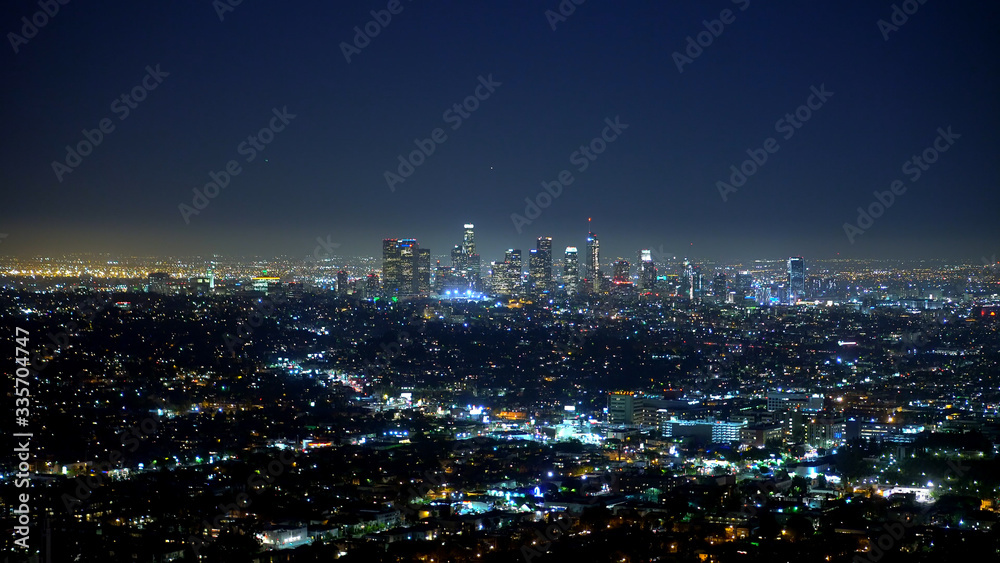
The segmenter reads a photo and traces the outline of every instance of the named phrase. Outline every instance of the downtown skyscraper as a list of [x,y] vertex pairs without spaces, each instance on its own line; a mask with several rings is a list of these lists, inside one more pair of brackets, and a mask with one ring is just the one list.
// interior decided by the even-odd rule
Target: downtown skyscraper
[[644,249],[640,251],[639,273],[638,288],[641,290],[650,291],[654,289],[656,284],[656,275],[657,271],[652,258],[652,252],[648,249]]
[[593,291],[599,292],[601,288],[601,281],[600,260],[599,256],[600,250],[600,244],[597,235],[591,231],[588,233],[587,242],[587,255],[586,276],[592,285]]
[[789,257],[787,264],[788,286],[788,303],[793,304],[799,300],[805,298],[805,263],[803,257]]
[[428,296],[430,292],[430,249],[421,249],[415,239],[391,239],[383,239],[383,279],[386,297]]
[[480,256],[476,251],[474,224],[467,222],[464,226],[463,240],[461,245],[456,245],[452,250],[452,264],[454,275],[465,280],[466,289],[474,291],[481,291],[481,265]]
[[578,251],[577,247],[568,246],[565,251],[563,273],[562,278],[564,290],[569,294],[573,295],[579,292],[579,264]]
[[552,291],[554,285],[552,271],[553,262],[552,257],[552,237],[538,237],[535,249],[529,250],[529,290],[532,295],[538,295]]

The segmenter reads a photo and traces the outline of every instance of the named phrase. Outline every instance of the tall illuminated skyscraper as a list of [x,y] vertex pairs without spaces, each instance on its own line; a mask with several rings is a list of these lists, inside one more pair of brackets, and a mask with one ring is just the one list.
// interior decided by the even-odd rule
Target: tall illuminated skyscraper
[[400,255],[401,272],[400,279],[401,295],[411,295],[416,293],[417,281],[417,257],[419,246],[415,239],[400,239],[398,243]]
[[471,255],[476,254],[476,250],[474,230],[474,224],[466,223],[464,226],[464,232],[462,248],[463,252],[467,255]]
[[543,270],[541,253],[536,249],[529,249],[528,272],[528,293],[533,296],[539,296],[543,291],[544,284],[542,270]]
[[579,291],[579,269],[578,248],[570,246],[566,248],[565,253],[563,274],[562,278],[564,287],[567,293],[573,295]]
[[430,250],[418,248],[415,255],[415,267],[413,293],[420,296],[425,297],[430,296],[431,286],[430,279],[431,263]]
[[651,250],[647,249],[640,250],[639,279],[638,286],[640,290],[651,291],[655,288],[656,282],[656,268],[651,256]]
[[493,292],[499,295],[511,296],[521,294],[521,280],[522,270],[521,251],[518,249],[508,249],[505,253],[505,260],[501,263],[493,262],[492,280]]
[[430,249],[420,249],[416,239],[383,239],[383,277],[386,297],[397,297],[419,295],[427,296],[430,291]]
[[338,297],[343,298],[347,296],[348,292],[348,275],[346,271],[341,270],[337,272],[337,291]]
[[793,304],[799,300],[805,298],[805,265],[803,257],[790,257],[787,264],[788,284],[788,303]]
[[712,286],[713,294],[714,298],[717,303],[724,303],[728,296],[728,289],[727,276],[721,272],[716,274],[713,279]]
[[599,239],[595,233],[589,231],[587,241],[587,277],[591,282],[595,291],[600,291],[601,283],[601,278],[599,254]]
[[452,251],[452,257],[453,265],[456,275],[460,276],[466,280],[468,289],[475,291],[481,291],[481,269],[480,256],[476,253],[476,249],[474,229],[474,224],[470,223],[465,223],[464,228],[463,241],[461,245],[456,245]]
[[529,256],[529,283],[530,289],[533,294],[539,294],[551,291],[553,285],[552,266],[553,262],[552,257],[552,237],[539,237],[537,240],[536,249],[531,250]]
[[402,267],[399,243],[398,239],[393,238],[383,239],[383,256],[382,279],[386,297],[391,297],[401,295],[403,285],[402,278]]

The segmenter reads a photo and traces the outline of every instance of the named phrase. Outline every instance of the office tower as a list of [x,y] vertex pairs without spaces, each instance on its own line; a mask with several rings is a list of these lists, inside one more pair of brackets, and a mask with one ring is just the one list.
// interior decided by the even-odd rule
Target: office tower
[[629,425],[633,423],[633,417],[636,399],[633,392],[623,392],[619,391],[610,393],[608,397],[608,422],[611,424],[620,424]]
[[788,291],[787,302],[793,304],[806,297],[805,292],[805,264],[802,257],[790,257],[787,264],[788,284]]
[[165,294],[169,293],[169,285],[171,278],[171,274],[160,272],[149,273],[147,280],[147,293]]
[[639,289],[647,291],[651,291],[655,289],[656,281],[656,275],[657,271],[651,256],[651,250],[647,249],[640,250],[639,281]]
[[738,304],[744,303],[744,300],[754,295],[753,288],[753,277],[748,271],[740,271],[736,277],[734,290],[734,301]]
[[341,270],[337,272],[337,291],[338,297],[346,297],[348,293],[348,275],[346,271]]
[[508,264],[508,273],[510,292],[511,295],[517,295],[521,293],[522,275],[522,266],[521,253],[520,249],[508,249],[505,254],[505,263]]
[[413,293],[420,296],[425,297],[429,296],[431,288],[430,281],[430,264],[431,262],[429,249],[422,249],[418,248],[415,257],[415,276],[413,289]]
[[536,249],[529,250],[529,291],[534,295],[539,295],[551,291],[553,287],[552,266],[552,241],[551,237],[538,237],[536,245]]
[[417,251],[419,247],[416,239],[400,239],[398,243],[400,255],[400,295],[412,295],[417,284]]
[[568,294],[576,294],[579,290],[579,271],[578,248],[570,246],[566,248],[565,252],[563,276],[562,277],[565,290]]
[[476,254],[476,250],[474,230],[474,224],[466,223],[464,226],[464,234],[462,248],[464,254],[469,255]]
[[537,249],[529,249],[529,265],[528,288],[528,293],[534,297],[540,294],[544,285],[542,270],[543,270],[541,255]]
[[594,291],[600,291],[601,278],[599,254],[599,240],[596,234],[589,231],[587,241],[587,257],[586,274],[587,278],[591,283]]
[[378,276],[374,274],[369,274],[366,279],[365,288],[366,299],[371,299],[379,296],[380,292],[379,285],[380,287],[380,281]]
[[452,251],[452,257],[453,267],[456,275],[461,277],[465,280],[466,290],[481,291],[481,269],[480,256],[476,252],[474,224],[466,223],[464,227],[463,241],[461,245],[456,245]]
[[398,239],[392,238],[383,240],[383,259],[382,278],[386,297],[398,296],[403,294],[402,265],[400,248]]
[[416,239],[383,239],[383,276],[386,297],[398,297],[418,295],[427,296],[430,292],[430,249],[420,249]]
[[630,265],[625,259],[618,259],[613,265],[613,276],[612,281],[616,284],[630,283]]
[[493,262],[492,277],[493,292],[499,295],[513,296],[520,293],[522,268],[521,253],[520,249],[508,249],[505,253],[505,260],[501,263]]
[[552,268],[553,264],[552,249],[552,237],[538,237],[536,243],[536,247],[540,256],[541,264],[540,291],[544,292],[548,292],[552,290],[553,282],[553,275]]
[[455,245],[451,251],[452,267],[455,272],[464,272],[466,268],[467,262],[466,256],[463,251],[461,245]]
[[701,297],[703,290],[703,277],[699,266],[692,263],[686,258],[683,263],[682,288],[683,292],[688,293],[688,298],[693,300]]
[[713,292],[716,302],[721,303],[725,302],[728,294],[727,279],[726,275],[723,273],[717,273],[713,280]]

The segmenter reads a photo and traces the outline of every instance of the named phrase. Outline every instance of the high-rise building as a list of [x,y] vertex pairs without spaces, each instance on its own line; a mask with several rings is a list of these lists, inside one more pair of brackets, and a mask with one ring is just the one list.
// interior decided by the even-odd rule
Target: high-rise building
[[753,286],[754,281],[752,275],[747,271],[741,271],[736,276],[734,287],[734,302],[738,304],[744,303],[748,296],[751,297],[755,297]]
[[467,255],[471,255],[476,254],[476,250],[474,230],[474,224],[470,223],[466,223],[464,226],[464,232],[462,248],[463,252]]
[[505,260],[501,263],[493,262],[493,276],[492,280],[493,290],[495,294],[508,296],[519,295],[521,288],[521,280],[522,270],[521,251],[518,249],[508,249],[505,253]]
[[365,284],[365,298],[372,299],[379,296],[380,290],[379,292],[380,281],[378,276],[374,274],[370,274],[366,277]]
[[788,295],[787,299],[788,303],[794,304],[799,300],[805,298],[805,265],[803,257],[790,257],[787,264],[788,282]]
[[419,246],[415,239],[400,239],[398,243],[401,263],[401,270],[400,279],[401,295],[409,296],[414,294],[417,283],[417,253]]
[[398,238],[383,239],[383,257],[382,278],[386,297],[391,297],[405,294],[403,290],[402,267],[401,253]]
[[536,249],[529,250],[529,276],[528,281],[530,293],[536,296],[551,291],[553,287],[552,266],[552,254],[551,247],[552,241],[551,237],[539,237],[537,240]]
[[618,259],[613,265],[613,276],[612,281],[616,284],[630,283],[630,266],[629,262],[623,259]]
[[429,249],[422,249],[418,248],[415,255],[415,276],[413,288],[413,293],[420,296],[425,297],[430,296],[431,287],[430,270],[431,258]]
[[565,290],[568,294],[576,294],[579,290],[579,269],[578,248],[570,246],[566,248],[565,253],[563,275],[562,277]]
[[420,249],[416,239],[383,239],[383,278],[387,297],[398,297],[420,295],[425,296],[430,294],[430,249]]
[[716,302],[721,303],[725,302],[728,295],[727,276],[723,273],[719,273],[714,277],[712,285],[713,293]]
[[688,294],[688,298],[692,300],[700,298],[703,292],[703,277],[701,271],[700,266],[696,265],[685,259],[683,265],[682,288],[684,292]]
[[552,249],[552,237],[538,237],[536,243],[536,248],[540,257],[540,275],[536,283],[537,287],[540,292],[548,292],[552,290],[553,280],[553,275],[552,268],[553,264]]
[[338,297],[346,297],[348,292],[348,275],[346,271],[341,270],[337,272],[337,291]]
[[528,293],[533,296],[537,296],[541,294],[544,288],[542,258],[537,249],[529,249],[528,284]]
[[640,250],[639,279],[638,288],[645,291],[652,291],[656,285],[656,277],[657,271],[651,256],[651,250],[647,249]]
[[466,256],[463,251],[461,245],[455,245],[451,251],[452,267],[455,272],[464,272],[467,264]]
[[481,291],[481,269],[480,256],[476,252],[474,224],[466,223],[464,227],[463,241],[461,245],[456,245],[452,250],[452,265],[455,275],[461,277],[465,282],[464,290]]
[[591,283],[594,291],[600,291],[601,285],[601,278],[599,254],[599,239],[595,233],[589,231],[587,241],[587,257],[586,274],[587,278]]

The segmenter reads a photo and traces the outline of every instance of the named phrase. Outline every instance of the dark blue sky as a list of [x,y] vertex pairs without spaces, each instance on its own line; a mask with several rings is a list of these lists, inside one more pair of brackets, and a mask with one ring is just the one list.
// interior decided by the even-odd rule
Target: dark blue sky
[[[778,257],[939,257],[975,259],[1000,252],[998,176],[998,4],[928,0],[886,42],[876,23],[891,16],[892,1],[804,2],[745,0],[638,2],[586,1],[552,31],[544,13],[558,1],[458,2],[402,1],[403,10],[348,64],[339,48],[387,2],[270,2],[246,0],[220,21],[210,0],[178,0],[158,3],[71,1],[14,54],[9,37],[2,48],[4,148],[0,155],[2,253],[20,254],[76,252],[310,254],[318,236],[340,242],[346,254],[377,254],[383,237],[414,237],[440,255],[460,241],[463,222],[474,221],[484,261],[502,258],[503,247],[532,248],[537,235],[553,235],[555,249],[583,245],[589,216],[608,256],[633,257],[642,246],[703,258]],[[177,207],[232,159],[241,163],[241,173],[187,225]],[[851,245],[842,226],[899,178],[908,189]],[[439,126],[448,136],[412,175],[390,192],[383,175]],[[565,168],[576,178],[520,235],[510,218]],[[75,170],[58,180],[51,165],[106,117],[116,127]],[[716,185],[771,136],[780,146],[745,184],[724,202]],[[736,17],[680,74],[672,56],[726,8]],[[296,116],[251,163],[238,152],[238,145],[270,122],[273,108],[285,107]],[[628,127],[583,173],[569,155],[602,133],[605,118],[619,117]],[[170,74],[123,121],[110,103],[142,82],[147,64]],[[774,123],[807,101],[812,85],[835,93],[786,141]],[[900,168],[933,144],[941,126],[962,136],[914,182]],[[502,84],[454,131],[442,113],[475,92],[480,74]],[[21,32],[21,18],[39,10],[36,2],[9,1],[3,7],[3,32]]]

